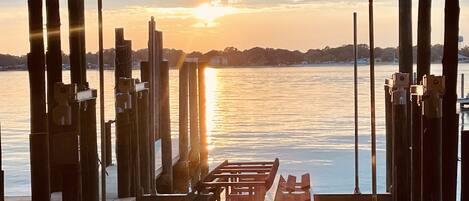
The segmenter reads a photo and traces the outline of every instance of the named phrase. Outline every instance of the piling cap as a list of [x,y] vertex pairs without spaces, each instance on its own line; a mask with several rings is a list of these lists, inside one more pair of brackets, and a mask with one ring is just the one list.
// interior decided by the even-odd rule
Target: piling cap
[[409,73],[396,73],[392,75],[394,87],[399,88],[407,88],[409,87],[410,79]]
[[444,94],[445,90],[445,77],[443,76],[428,75],[424,75],[423,80],[424,92],[426,93],[430,91],[435,92],[442,94]]

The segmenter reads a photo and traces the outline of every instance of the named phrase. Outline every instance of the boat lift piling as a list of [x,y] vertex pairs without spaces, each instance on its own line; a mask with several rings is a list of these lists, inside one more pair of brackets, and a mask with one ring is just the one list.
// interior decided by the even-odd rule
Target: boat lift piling
[[191,168],[195,168],[199,166],[201,157],[200,152],[201,141],[199,133],[199,116],[198,83],[198,66],[196,62],[192,62],[187,65],[189,76],[189,99],[190,133],[190,154]]
[[392,78],[387,78],[389,79],[385,79],[384,91],[385,103],[385,123],[386,127],[385,131],[386,145],[386,192],[390,193],[392,192],[393,176],[393,127],[392,104],[391,91],[393,88],[394,83]]
[[358,68],[357,57],[358,54],[357,49],[357,13],[355,12],[353,13],[354,41],[354,52],[353,50],[354,58],[354,121],[355,143],[355,184],[354,193],[357,194],[361,194],[359,186],[359,164],[358,160],[359,156],[358,151],[359,153],[358,142],[358,93],[358,72],[357,66]]
[[104,162],[106,168],[112,165],[112,125],[116,122],[114,121],[110,120],[105,123],[105,141],[106,145],[105,146],[106,153],[105,164]]
[[392,107],[392,116],[393,156],[393,164],[392,168],[394,175],[393,174],[392,191],[394,201],[410,200],[410,176],[411,178],[410,170],[411,156],[410,149],[410,138],[405,134],[408,127],[409,117],[407,114],[408,104],[408,100],[410,77],[408,73],[397,73],[393,75],[393,88],[391,89]]

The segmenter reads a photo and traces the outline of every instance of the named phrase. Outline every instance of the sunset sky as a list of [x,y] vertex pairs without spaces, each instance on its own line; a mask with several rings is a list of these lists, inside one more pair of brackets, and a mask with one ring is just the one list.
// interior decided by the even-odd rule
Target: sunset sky
[[[157,27],[164,32],[164,47],[169,48],[175,48],[187,51],[205,51],[213,49],[223,49],[228,46],[233,46],[243,50],[254,46],[305,50],[352,43],[352,13],[357,10],[359,17],[359,42],[367,44],[368,38],[368,0],[220,0],[103,0],[104,4],[105,48],[112,48],[114,44],[114,28],[121,27],[125,28],[126,39],[133,40],[133,50],[147,47],[147,28],[149,17],[154,16],[157,21]],[[27,0],[0,0],[0,53],[23,55],[29,52]],[[376,45],[382,47],[397,46],[398,28],[397,24],[398,20],[397,0],[375,0],[375,21]],[[87,51],[97,51],[97,25],[96,0],[85,0],[86,14]],[[433,43],[442,43],[443,39],[444,0],[433,0]],[[68,52],[68,29],[67,0],[60,0],[62,11],[62,40],[64,52]],[[462,0],[461,5],[461,34],[469,40],[469,2]],[[414,30],[414,42],[416,42],[417,8],[417,0],[413,0]]]

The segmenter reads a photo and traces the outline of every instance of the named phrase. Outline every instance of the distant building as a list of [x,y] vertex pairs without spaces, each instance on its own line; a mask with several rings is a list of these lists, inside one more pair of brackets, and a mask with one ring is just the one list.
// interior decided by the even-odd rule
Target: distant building
[[227,57],[221,56],[215,56],[211,58],[209,62],[209,65],[220,66],[224,66],[228,65],[228,61]]

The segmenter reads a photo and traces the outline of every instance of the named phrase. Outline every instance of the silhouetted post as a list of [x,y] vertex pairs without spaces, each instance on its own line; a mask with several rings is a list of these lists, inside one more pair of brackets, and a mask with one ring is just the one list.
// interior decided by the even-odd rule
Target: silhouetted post
[[161,128],[158,128],[161,126],[161,111],[159,111],[161,108],[161,104],[163,104],[158,101],[161,101],[161,89],[162,84],[160,79],[157,79],[160,77],[163,59],[162,54],[163,49],[162,48],[163,44],[162,43],[162,32],[158,31],[154,31],[154,44],[155,42],[154,51],[154,63],[153,70],[155,82],[155,102],[156,114],[160,114],[160,115],[156,115],[155,118],[156,123],[155,124],[157,132],[155,134],[155,140],[157,140],[161,138]]
[[87,82],[86,79],[86,67],[85,30],[84,4],[84,0],[68,0],[69,19],[70,33],[69,37],[70,49],[70,63],[71,77],[72,83],[76,83],[78,87],[78,90],[86,89]]
[[469,131],[462,131],[461,134],[461,201],[465,201],[469,200]]
[[461,86],[460,91],[461,89],[461,96],[460,94],[461,99],[465,98],[464,89],[464,74],[465,73],[461,74]]
[[375,99],[375,60],[374,37],[374,17],[373,4],[373,0],[369,0],[369,28],[370,50],[370,100],[370,104],[371,134],[371,159],[372,165],[371,170],[372,168],[372,200],[377,201],[377,187],[376,164],[376,122]]
[[393,169],[394,173],[393,178],[393,187],[392,185],[393,198],[395,201],[410,200],[410,160],[411,158],[409,137],[406,132],[408,121],[407,111],[408,105],[407,105],[409,85],[409,73],[397,73],[393,75],[394,86],[392,90],[392,95],[393,137],[393,153],[394,151]]
[[106,151],[106,159],[105,166],[108,167],[112,164],[112,124],[115,122],[113,121],[109,121],[105,123],[105,139],[106,147],[105,145]]
[[189,138],[188,134],[189,104],[189,72],[190,64],[186,60],[179,70],[179,154],[180,158],[178,163],[175,168],[174,180],[175,182],[175,191],[178,192],[183,193],[188,190],[187,186],[189,174]]
[[441,98],[445,90],[444,82],[445,78],[441,76],[425,75],[423,79],[422,114],[422,191],[422,200],[429,200],[442,201],[442,142],[442,100]]
[[[150,122],[149,126],[150,132],[150,141],[149,139],[150,147],[150,169],[155,171],[155,144],[157,132],[157,107],[156,100],[157,102],[156,93],[156,79],[155,68],[156,64],[155,59],[155,29],[156,25],[153,16],[149,22],[149,30],[148,53],[148,66],[142,63],[141,68],[142,72],[142,81],[149,83],[149,98]],[[155,190],[156,188],[155,179],[156,179],[154,171],[151,171],[151,189],[153,194],[157,192]]]
[[131,92],[131,87],[128,81],[131,78],[119,78],[119,84],[117,88],[116,101],[116,147],[117,169],[118,198],[131,197],[131,174],[132,170],[131,161],[131,141],[132,125],[130,111],[132,108],[130,90]]
[[163,61],[160,66],[160,74],[158,79],[160,84],[159,89],[159,95],[158,95],[160,106],[159,111],[160,119],[159,131],[161,138],[162,160],[162,168],[163,170],[157,182],[159,193],[173,193],[173,177],[172,154],[171,132],[170,125],[170,104],[169,81],[169,67],[167,61]]
[[107,201],[106,194],[106,167],[112,163],[111,146],[110,139],[108,145],[108,136],[110,137],[111,130],[109,126],[109,134],[106,133],[107,125],[105,122],[105,111],[104,78],[104,46],[103,42],[104,38],[103,33],[103,15],[102,11],[103,9],[103,5],[102,0],[98,0],[98,39],[99,39],[98,43],[99,49],[98,53],[99,65],[99,74],[100,82],[99,80],[100,94],[100,120],[101,142],[101,201]]
[[[47,92],[48,114],[49,147],[54,147],[53,141],[53,137],[60,132],[60,126],[53,123],[53,108],[55,108],[57,104],[54,98],[54,87],[55,83],[62,82],[62,62],[61,39],[60,33],[61,33],[60,25],[61,25],[60,21],[59,0],[46,0],[47,26],[47,44],[48,50],[46,55],[47,71]],[[53,152],[50,152],[50,157],[51,178],[52,191],[59,191],[61,188],[61,169],[58,165],[56,160],[55,160]]]
[[[151,178],[150,177],[150,171],[152,171],[150,168],[150,144],[148,141],[150,140],[149,133],[150,133],[149,126],[150,121],[149,118],[149,92],[148,87],[137,92],[138,98],[138,110],[139,117],[138,115],[139,129],[139,139],[140,171],[140,182],[143,189],[143,193],[148,194],[150,193]],[[149,83],[140,83],[140,85],[146,85]]]
[[393,80],[391,79],[387,79],[386,78],[384,87],[385,95],[385,118],[386,130],[385,128],[386,136],[386,192],[392,192],[393,174],[393,124],[392,126],[393,121],[392,108],[393,108],[391,95],[393,87]]
[[138,97],[138,84],[137,80],[133,79],[127,79],[130,81],[130,85],[131,89],[130,88],[131,101],[132,109],[130,110],[131,126],[131,133],[130,137],[131,145],[131,161],[132,167],[131,165],[132,174],[131,178],[132,178],[131,192],[132,196],[139,197],[141,194],[142,187],[141,183],[140,172],[140,138],[140,134],[139,121],[139,117],[140,107]]
[[200,135],[199,133],[200,139],[200,149],[201,171],[201,175],[203,179],[208,173],[208,151],[207,134],[206,111],[206,90],[205,73],[207,65],[207,63],[205,62],[199,62],[198,68],[199,98],[199,115]]
[[115,76],[116,86],[118,86],[119,79],[122,78],[131,78],[132,76],[132,66],[131,53],[132,49],[131,45],[131,41],[125,40],[124,37],[124,29],[122,28],[118,28],[116,29],[115,30],[115,35],[116,39],[115,44],[116,53],[115,60]]
[[80,93],[87,96],[82,100],[78,100],[80,104],[80,159],[81,163],[82,185],[82,199],[89,201],[99,201],[99,187],[98,158],[97,145],[96,108],[96,104],[97,90],[89,90],[80,92],[77,96],[80,98]]
[[30,148],[31,174],[31,183],[32,201],[45,201],[50,200],[50,180],[49,157],[49,141],[47,131],[45,81],[45,64],[43,27],[42,0],[28,0],[29,22],[29,28],[30,52],[28,55],[28,65],[30,88],[30,107],[31,121]]
[[197,167],[199,165],[201,156],[200,148],[201,146],[201,141],[199,133],[199,117],[198,82],[198,72],[197,66],[198,66],[196,62],[192,62],[188,64],[189,78],[189,98],[190,120],[190,148],[191,146],[190,154],[191,168]]
[[[415,84],[420,85],[424,75],[430,75],[431,53],[431,0],[420,0],[418,8],[418,34],[417,57],[417,76]],[[412,101],[412,124],[411,122],[412,130],[412,179],[412,201],[421,201],[421,164],[421,143],[422,139],[421,134],[421,108],[418,101]]]
[[2,130],[1,123],[0,124],[0,201],[4,201],[4,173],[2,160],[3,162],[2,153],[2,142],[1,137],[2,139],[1,130]]
[[456,200],[457,174],[458,146],[458,125],[459,119],[456,112],[457,96],[457,88],[458,60],[459,18],[460,12],[459,4],[459,0],[445,0],[445,25],[444,44],[443,67],[443,76],[445,76],[445,91],[443,99],[443,129],[445,132],[442,142],[443,162],[442,160],[443,168],[443,200]]
[[148,158],[149,162],[149,167],[148,167],[150,171],[149,177],[150,183],[150,192],[148,193],[154,194],[155,188],[155,134],[153,130],[155,126],[153,122],[154,116],[155,114],[153,113],[154,109],[153,108],[154,104],[153,104],[152,100],[154,100],[152,89],[153,89],[152,84],[152,75],[151,73],[152,71],[150,67],[149,62],[141,62],[141,74],[142,82],[144,82],[148,83],[148,130],[149,134],[147,143],[149,148],[149,153]]
[[354,118],[355,146],[355,184],[354,193],[356,194],[360,194],[359,183],[359,169],[358,156],[359,158],[358,150],[359,152],[358,145],[358,87],[357,58],[357,13],[355,12],[353,13],[354,31],[354,83]]

